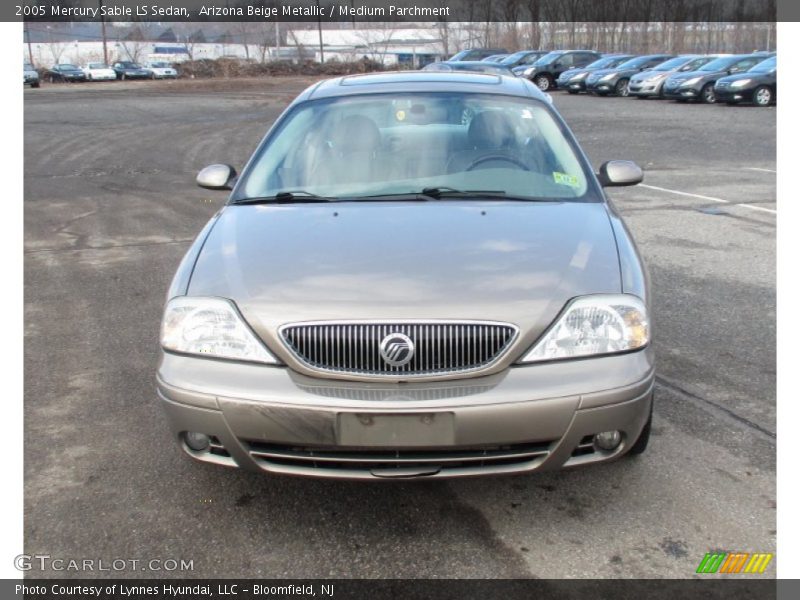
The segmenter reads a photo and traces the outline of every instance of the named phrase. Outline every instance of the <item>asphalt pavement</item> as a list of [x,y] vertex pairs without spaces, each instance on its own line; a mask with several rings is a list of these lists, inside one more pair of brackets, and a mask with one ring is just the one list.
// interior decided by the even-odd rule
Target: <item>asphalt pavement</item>
[[[92,576],[161,577],[692,577],[706,551],[775,552],[776,542],[775,441],[775,350],[776,110],[767,108],[690,105],[630,98],[593,98],[553,92],[554,100],[595,166],[610,158],[632,158],[645,168],[645,185],[613,190],[614,203],[626,219],[649,266],[653,287],[658,377],[652,444],[644,456],[588,468],[518,477],[445,481],[353,483],[272,477],[192,462],[173,442],[154,391],[160,313],[170,278],[193,237],[226,197],[194,186],[195,172],[213,162],[242,165],[272,121],[306,82],[296,77],[255,82],[152,82],[48,86],[25,92],[25,552],[69,559],[192,560],[192,571],[95,571]],[[80,572],[48,570],[32,576],[80,576]]]

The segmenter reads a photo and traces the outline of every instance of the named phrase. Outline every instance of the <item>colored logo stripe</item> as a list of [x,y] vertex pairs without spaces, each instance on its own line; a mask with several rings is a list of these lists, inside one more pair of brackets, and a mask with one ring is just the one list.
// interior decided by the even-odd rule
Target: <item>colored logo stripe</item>
[[752,574],[763,573],[773,558],[773,554],[769,553],[755,553],[751,555],[750,553],[707,553],[702,560],[696,571],[698,573],[725,573],[729,574],[748,573]]

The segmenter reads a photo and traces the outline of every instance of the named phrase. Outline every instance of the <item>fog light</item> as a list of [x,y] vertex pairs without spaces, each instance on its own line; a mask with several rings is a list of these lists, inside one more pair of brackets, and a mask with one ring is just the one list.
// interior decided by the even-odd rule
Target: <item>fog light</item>
[[607,431],[596,434],[594,438],[594,445],[598,448],[605,451],[612,451],[618,446],[621,440],[621,435],[619,431],[613,430],[615,431]]
[[204,451],[209,447],[210,441],[209,436],[205,434],[194,432],[186,432],[183,436],[188,447],[195,451]]

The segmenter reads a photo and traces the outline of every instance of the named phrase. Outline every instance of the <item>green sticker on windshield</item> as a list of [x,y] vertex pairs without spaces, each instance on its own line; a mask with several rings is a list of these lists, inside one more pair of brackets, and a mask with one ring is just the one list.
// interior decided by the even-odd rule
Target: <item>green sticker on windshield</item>
[[555,183],[572,187],[581,187],[578,179],[576,176],[565,173],[559,172],[553,172],[553,176]]

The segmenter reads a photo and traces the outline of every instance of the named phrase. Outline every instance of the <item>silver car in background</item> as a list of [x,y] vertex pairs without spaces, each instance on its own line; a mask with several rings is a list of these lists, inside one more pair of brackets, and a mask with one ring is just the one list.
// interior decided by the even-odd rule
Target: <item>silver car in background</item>
[[201,187],[232,191],[226,205],[206,224],[184,257],[169,289],[161,327],[161,358],[157,375],[158,394],[180,447],[196,460],[270,473],[357,479],[431,478],[520,473],[602,462],[645,450],[650,432],[654,374],[648,279],[633,240],[602,187],[638,184],[643,172],[627,160],[604,163],[597,176],[547,95],[526,79],[474,73],[429,71],[342,77],[312,85],[289,106],[263,139],[240,176],[225,163],[206,167],[196,178]]
[[40,87],[40,78],[38,72],[32,64],[28,62],[23,62],[23,85],[29,85],[33,88],[37,88]]
[[672,74],[694,71],[718,57],[718,55],[682,55],[668,60],[653,68],[634,75],[630,79],[628,89],[629,95],[641,98],[648,98],[653,97],[664,98],[664,83]]

